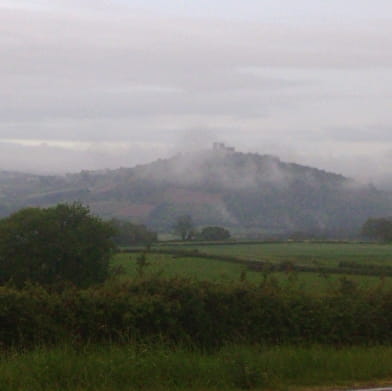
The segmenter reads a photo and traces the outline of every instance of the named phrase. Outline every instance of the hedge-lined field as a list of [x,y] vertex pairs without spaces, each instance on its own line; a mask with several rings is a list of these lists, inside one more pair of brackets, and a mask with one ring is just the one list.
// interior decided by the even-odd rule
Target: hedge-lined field
[[[112,262],[113,271],[121,272],[106,284],[86,289],[27,286],[19,290],[6,286],[0,287],[0,382],[2,391],[47,391],[51,390],[68,391],[192,390],[205,391],[255,389],[286,390],[301,387],[366,385],[392,379],[392,279],[389,275],[392,265],[386,253],[392,247],[379,245],[362,245],[368,250],[360,254],[361,244],[280,243],[251,245],[177,246],[174,254],[169,246],[155,247],[140,264],[141,252],[117,254]],[[261,258],[253,259],[250,253],[259,247],[270,246],[272,269],[257,267]],[[315,248],[314,256],[325,256],[311,260],[305,253]],[[365,252],[376,249],[373,257]],[[324,272],[337,269],[338,274]],[[189,254],[196,249],[199,253]]]
[[161,248],[168,248],[190,250],[196,249],[204,253],[219,255],[226,255],[243,258],[243,259],[265,261],[274,263],[283,262],[292,262],[296,264],[300,264],[311,265],[315,264],[327,266],[338,266],[340,262],[355,262],[365,264],[387,265],[392,266],[392,245],[388,244],[344,242],[279,242],[271,243],[249,242],[242,244],[231,243],[227,244],[222,242],[210,245],[207,243],[195,243],[161,244]]
[[48,293],[43,288],[31,287],[19,290],[4,287],[0,288],[0,345],[5,346],[15,346],[30,347],[34,345],[70,341],[81,343],[92,342],[122,342],[159,340],[177,344],[213,348],[227,343],[274,344],[329,344],[340,345],[363,344],[392,344],[392,291],[358,289],[347,278],[340,281],[335,290],[325,295],[315,295],[296,289],[281,289],[273,279],[258,285],[248,283],[226,284],[199,282],[191,280],[154,278],[107,284],[103,286],[82,290],[71,289]]
[[[238,282],[244,280],[257,284],[262,283],[266,277],[266,273],[262,271],[256,271],[249,268],[244,264],[213,259],[209,257],[179,256],[181,255],[150,252],[146,254],[147,265],[143,270],[144,276],[154,276],[162,278],[189,278],[193,280],[228,283]],[[283,287],[297,287],[309,292],[324,294],[336,288],[340,280],[345,277],[344,273],[348,268],[340,269],[336,267],[340,274],[318,272],[299,272],[289,269],[282,272],[267,272],[269,278],[274,279]],[[392,289],[392,277],[386,276],[381,272],[380,276],[366,275],[367,269],[365,264],[354,265],[356,272],[363,275],[355,275],[347,273],[348,278],[361,288],[370,289],[381,285]],[[116,270],[121,269],[124,279],[137,278],[139,274],[137,260],[141,253],[117,253],[113,259],[111,265]],[[370,267],[370,272],[377,273],[377,269]],[[349,264],[350,269],[354,266]]]

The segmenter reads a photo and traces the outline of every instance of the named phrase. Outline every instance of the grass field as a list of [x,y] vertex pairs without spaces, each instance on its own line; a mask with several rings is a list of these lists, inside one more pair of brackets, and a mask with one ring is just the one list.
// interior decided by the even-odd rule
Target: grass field
[[392,265],[392,245],[386,244],[360,243],[343,243],[291,242],[261,243],[260,243],[199,245],[196,244],[164,245],[165,248],[197,249],[203,252],[212,254],[236,256],[244,259],[276,262],[289,261],[300,264],[313,264],[335,266],[340,262],[354,261],[360,263],[384,265]]
[[67,346],[51,348],[40,348],[30,352],[9,352],[0,358],[0,390],[5,391],[78,391],[193,390],[205,391],[220,390],[291,390],[306,387],[319,390],[318,386],[328,389],[347,388],[360,385],[374,384],[385,385],[392,376],[392,347],[358,347],[339,349],[328,347],[286,347],[282,346],[266,348],[258,346],[228,346],[214,353],[206,353],[199,351],[146,345],[110,346],[90,346],[77,349]]
[[[185,258],[168,254],[158,254],[152,253],[147,255],[148,266],[144,269],[143,273],[148,276],[156,275],[163,277],[179,277],[210,281],[220,281],[229,283],[245,279],[250,282],[256,283],[260,283],[265,279],[265,274],[261,272],[250,271],[243,265],[210,259],[185,257]],[[268,278],[273,278],[283,287],[303,289],[303,291],[324,293],[339,286],[339,282],[344,276],[340,274],[334,274],[328,275],[317,273],[299,273],[295,272],[289,273],[279,272],[268,274]],[[139,254],[135,253],[130,254],[126,253],[122,253],[116,255],[112,262],[113,266],[121,266],[125,272],[124,278],[134,278],[138,276],[137,265],[136,261]],[[392,288],[392,277],[360,276],[348,276],[348,278],[362,288],[373,288],[377,286],[382,285],[388,288]]]

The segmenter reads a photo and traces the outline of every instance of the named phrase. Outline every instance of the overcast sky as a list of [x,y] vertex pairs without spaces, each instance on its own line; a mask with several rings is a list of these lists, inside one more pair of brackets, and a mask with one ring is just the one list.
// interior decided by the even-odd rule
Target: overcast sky
[[128,166],[171,155],[180,149],[209,146],[213,141],[222,141],[243,151],[275,154],[286,160],[311,165],[376,183],[386,177],[392,177],[392,0],[386,0],[138,0],[0,0],[0,169],[15,169],[28,171],[59,172]]

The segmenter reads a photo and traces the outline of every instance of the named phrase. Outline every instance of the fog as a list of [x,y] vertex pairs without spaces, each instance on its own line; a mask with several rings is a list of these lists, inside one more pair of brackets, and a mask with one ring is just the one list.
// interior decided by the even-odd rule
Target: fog
[[392,143],[392,119],[390,112],[392,93],[392,54],[390,50],[392,4],[386,1],[326,2],[301,0],[295,7],[289,0],[278,2],[266,1],[203,1],[186,5],[178,1],[168,2],[114,1],[0,1],[0,169],[52,173],[129,166],[171,156],[184,149],[205,149],[215,141],[223,141],[241,151],[277,155],[283,160],[309,165],[346,175],[362,181],[385,185],[391,177]]

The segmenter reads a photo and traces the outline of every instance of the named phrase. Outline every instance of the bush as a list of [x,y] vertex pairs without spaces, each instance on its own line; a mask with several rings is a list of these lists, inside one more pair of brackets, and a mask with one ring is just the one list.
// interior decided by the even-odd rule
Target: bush
[[77,203],[69,205],[61,204],[47,209],[27,208],[19,211],[7,218],[0,220],[0,284],[10,282],[20,287],[28,281],[44,284],[51,284],[63,282],[69,282],[79,286],[85,286],[104,281],[108,275],[109,261],[114,247],[111,237],[113,233],[111,226],[97,217],[91,215],[88,208]]

